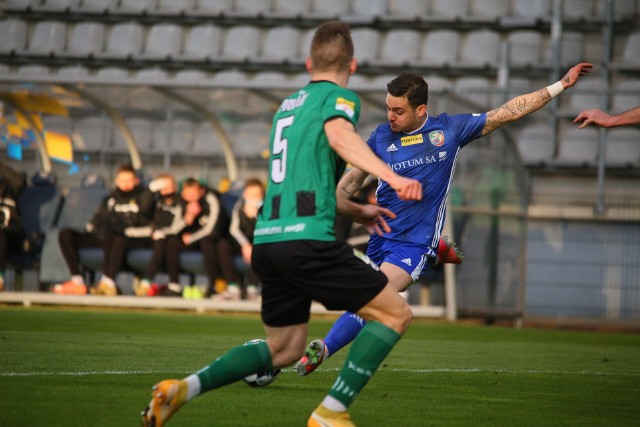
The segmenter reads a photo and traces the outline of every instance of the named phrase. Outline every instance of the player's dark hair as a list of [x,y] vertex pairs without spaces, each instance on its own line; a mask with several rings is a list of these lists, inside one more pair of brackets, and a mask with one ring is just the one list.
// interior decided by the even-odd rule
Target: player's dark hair
[[137,175],[136,170],[129,164],[123,164],[119,166],[116,172],[116,175],[123,172],[132,173],[132,174]]
[[387,89],[389,94],[395,97],[406,97],[410,106],[414,109],[421,105],[427,105],[428,99],[428,84],[422,77],[414,73],[406,72],[399,75],[387,84]]
[[348,25],[340,21],[332,20],[324,23],[319,26],[314,35],[311,44],[310,54],[314,69],[318,71],[325,71],[334,70],[341,71],[346,69],[350,66],[354,53],[353,43]]
[[196,186],[200,188],[202,185],[196,178],[192,177],[187,177],[182,183],[182,187],[196,187]]

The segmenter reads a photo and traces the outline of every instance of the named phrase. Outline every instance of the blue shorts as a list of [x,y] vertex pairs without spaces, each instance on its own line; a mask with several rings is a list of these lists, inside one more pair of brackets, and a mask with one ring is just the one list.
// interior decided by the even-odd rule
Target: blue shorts
[[401,268],[407,272],[415,282],[429,264],[429,258],[436,257],[433,251],[428,245],[424,245],[408,242],[399,241],[383,238],[377,235],[373,234],[370,238],[366,254],[374,263],[380,266],[385,262],[392,264]]

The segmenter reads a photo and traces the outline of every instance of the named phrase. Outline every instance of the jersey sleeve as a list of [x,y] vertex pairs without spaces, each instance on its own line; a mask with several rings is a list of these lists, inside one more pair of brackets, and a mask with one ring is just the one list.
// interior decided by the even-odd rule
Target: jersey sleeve
[[322,117],[324,123],[331,119],[337,117],[342,117],[353,123],[354,127],[356,126],[360,112],[360,101],[357,95],[353,92],[347,89],[340,88],[330,92],[325,101],[323,106]]
[[460,146],[463,147],[472,141],[481,137],[483,128],[484,128],[486,121],[486,113],[479,114],[463,114],[450,116],[455,133],[457,134],[460,142]]

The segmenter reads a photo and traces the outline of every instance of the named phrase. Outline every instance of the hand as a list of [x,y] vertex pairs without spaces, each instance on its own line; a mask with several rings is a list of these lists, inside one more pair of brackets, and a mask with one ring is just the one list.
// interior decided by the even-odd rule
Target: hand
[[186,247],[187,246],[189,245],[189,241],[190,239],[191,233],[183,233],[181,237],[182,241]]
[[589,63],[580,63],[570,69],[561,80],[564,88],[565,89],[572,87],[577,81],[580,76],[588,73],[592,71],[593,65]]
[[202,210],[200,203],[197,201],[193,202],[189,202],[186,207],[186,213],[194,217],[196,217]]
[[251,265],[252,245],[253,244],[248,243],[241,246],[242,256],[244,261],[247,265]]
[[420,182],[416,180],[407,178],[397,175],[397,176],[393,183],[389,181],[389,185],[395,190],[397,194],[400,199],[405,201],[416,200],[422,200],[422,186]]
[[575,123],[582,123],[577,128],[583,128],[591,124],[594,124],[598,126],[607,127],[607,123],[611,116],[605,113],[598,109],[590,109],[580,112],[579,115],[572,121]]
[[371,229],[378,235],[382,236],[384,232],[390,233],[391,229],[384,217],[385,216],[395,220],[396,214],[389,210],[376,205],[366,204],[360,207],[359,211],[352,216],[355,222],[362,224],[366,227]]

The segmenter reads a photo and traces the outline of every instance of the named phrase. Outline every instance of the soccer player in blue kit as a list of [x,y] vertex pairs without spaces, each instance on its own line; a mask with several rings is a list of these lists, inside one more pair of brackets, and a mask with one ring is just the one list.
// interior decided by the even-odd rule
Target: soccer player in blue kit
[[[419,277],[436,256],[444,222],[447,196],[454,176],[456,160],[462,147],[510,122],[515,121],[541,108],[553,98],[574,85],[581,75],[590,72],[592,64],[582,63],[572,67],[561,80],[543,89],[511,99],[501,106],[486,113],[428,116],[428,86],[423,78],[413,73],[403,73],[388,83],[386,101],[388,122],[376,127],[366,143],[395,173],[422,182],[423,196],[421,201],[402,202],[386,182],[379,180],[376,195],[378,205],[390,210],[398,216],[387,221],[392,230],[383,235],[371,234],[366,254],[373,263],[378,265],[398,292],[403,291]],[[299,375],[305,376],[314,371],[322,362],[352,341],[364,326],[365,321],[354,313],[345,312],[334,324],[325,338],[312,341],[308,346],[303,357],[294,366]],[[352,168],[340,181],[337,187],[337,197],[349,198],[361,187],[368,174],[360,169]]]

